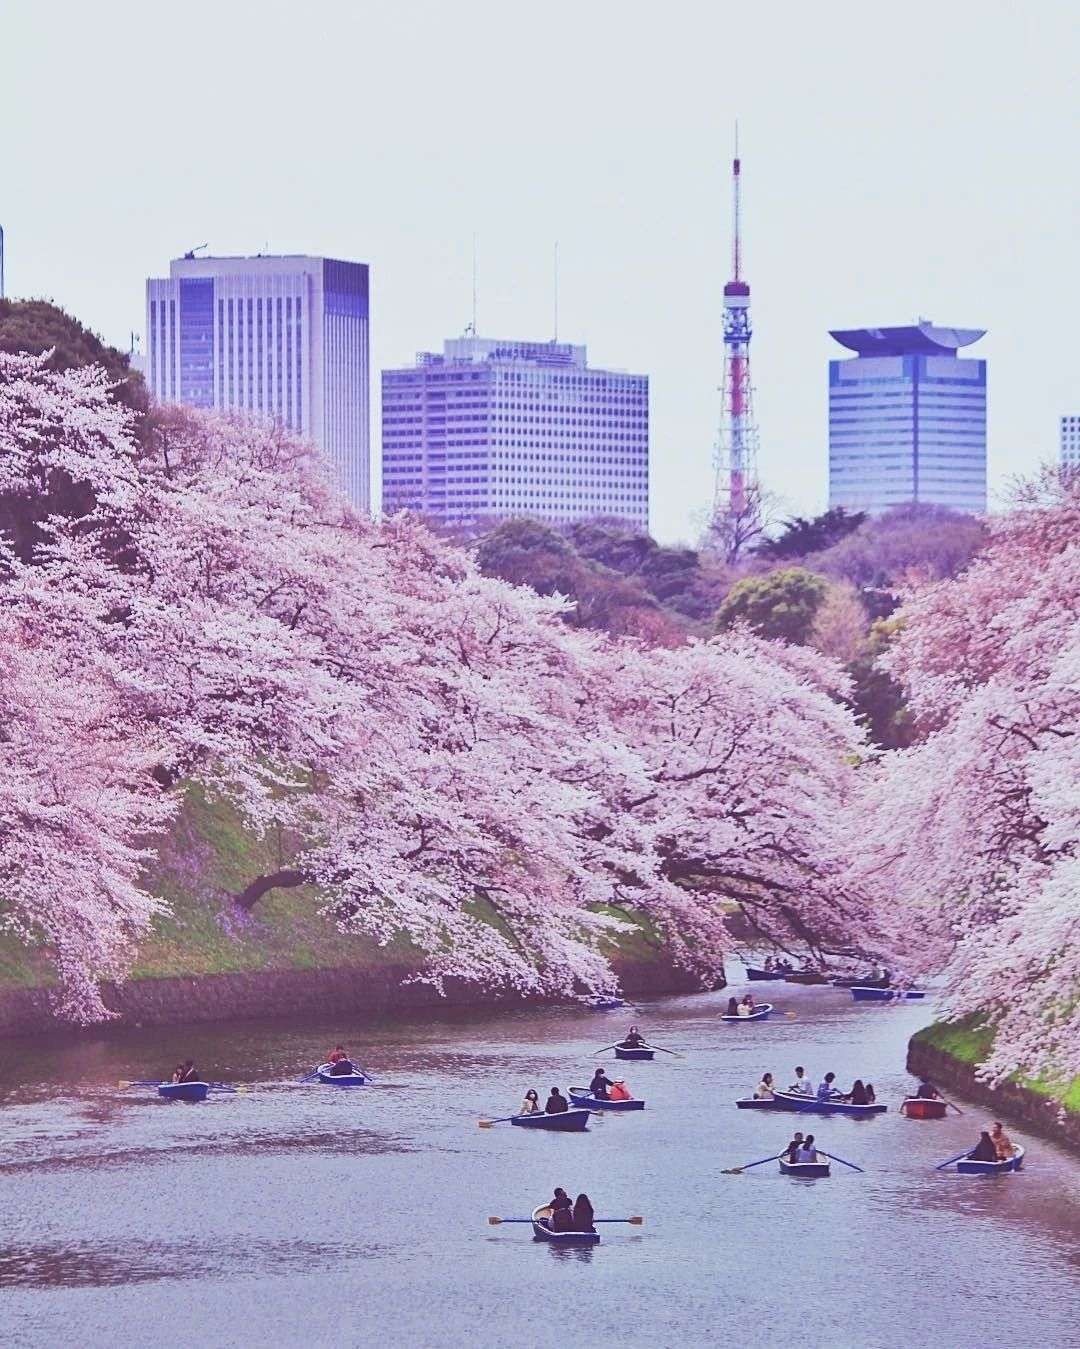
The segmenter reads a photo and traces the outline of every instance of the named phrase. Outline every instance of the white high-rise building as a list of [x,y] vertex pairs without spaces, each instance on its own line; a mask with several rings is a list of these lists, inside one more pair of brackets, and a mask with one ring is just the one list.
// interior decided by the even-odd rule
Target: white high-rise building
[[445,341],[443,353],[419,353],[416,366],[382,371],[383,510],[387,515],[406,508],[448,523],[467,525],[491,517],[526,515],[556,524],[594,516],[614,516],[648,529],[649,467],[648,376],[588,367],[585,346],[466,337]]
[[1071,414],[1062,416],[1060,420],[1060,463],[1062,467],[1073,468],[1080,468],[1080,415]]
[[351,501],[364,511],[370,507],[370,465],[368,265],[311,256],[199,257],[190,255],[171,261],[168,279],[148,279],[145,373],[153,397],[196,407],[245,412],[268,418],[307,437],[323,450]]
[[986,360],[959,358],[957,350],[982,338],[984,331],[943,328],[924,320],[907,327],[832,331],[831,336],[858,355],[829,363],[829,506],[876,512],[907,502],[931,503],[978,514],[986,511],[987,471],[987,381]]

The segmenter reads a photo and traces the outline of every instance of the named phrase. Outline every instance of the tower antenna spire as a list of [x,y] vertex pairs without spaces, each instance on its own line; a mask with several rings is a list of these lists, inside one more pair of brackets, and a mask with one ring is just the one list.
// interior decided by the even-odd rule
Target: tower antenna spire
[[738,124],[736,120],[732,166],[732,279],[723,287],[723,337],[724,349],[721,423],[716,448],[716,483],[710,535],[715,546],[721,547],[732,562],[750,537],[758,532],[760,508],[756,461],[758,433],[753,419],[750,356],[751,324],[749,284],[742,277],[741,162],[739,151]]

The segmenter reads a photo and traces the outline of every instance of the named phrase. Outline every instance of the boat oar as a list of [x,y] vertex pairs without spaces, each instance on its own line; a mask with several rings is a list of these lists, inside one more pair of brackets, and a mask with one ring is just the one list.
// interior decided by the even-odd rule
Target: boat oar
[[592,1052],[594,1055],[612,1050],[620,1046],[614,1044],[609,1046],[603,1047]]
[[210,1090],[222,1093],[235,1094],[241,1094],[246,1093],[251,1089],[246,1085],[241,1084],[237,1085],[222,1083],[210,1083],[208,1085]]
[[118,1089],[124,1089],[132,1087],[156,1087],[164,1084],[162,1080],[148,1080],[132,1081],[122,1080],[118,1082]]
[[721,1170],[721,1174],[741,1174],[746,1170],[766,1163],[770,1161],[776,1160],[785,1155],[787,1150],[782,1153],[774,1155],[739,1167]]
[[507,1122],[514,1117],[502,1117],[490,1120],[478,1120],[478,1127],[483,1128],[489,1128],[500,1122]]
[[647,1043],[641,1047],[656,1051],[668,1053],[678,1057],[686,1057],[681,1053]]
[[[634,1225],[642,1225],[645,1221],[643,1215],[637,1215],[625,1218],[593,1218],[593,1223],[626,1223]],[[494,1225],[518,1223],[533,1223],[533,1218],[510,1218],[494,1216],[489,1216],[488,1221],[489,1225]]]
[[972,1150],[971,1148],[967,1148],[959,1154],[935,1166],[934,1170],[940,1170],[958,1161],[963,1158],[967,1157]]
[[320,1070],[316,1069],[298,1079],[299,1083],[306,1083],[315,1080],[318,1076]]
[[953,1109],[959,1115],[963,1115],[966,1113],[951,1102],[952,1101],[944,1101],[945,1105]]
[[833,1154],[828,1153],[823,1149],[817,1149],[832,1160],[833,1160],[841,1163],[860,1173],[865,1173],[863,1168],[859,1167],[848,1161]]

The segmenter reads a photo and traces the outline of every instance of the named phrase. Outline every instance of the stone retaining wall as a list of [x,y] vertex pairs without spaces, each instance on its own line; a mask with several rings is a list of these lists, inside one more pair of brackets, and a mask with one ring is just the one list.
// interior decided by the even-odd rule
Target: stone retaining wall
[[978,1079],[973,1066],[962,1062],[943,1051],[922,1041],[916,1036],[908,1043],[907,1070],[916,1076],[924,1076],[946,1095],[951,1091],[986,1107],[991,1115],[1027,1128],[1074,1152],[1080,1153],[1080,1119],[1074,1114],[1065,1114],[1057,1104],[1019,1084],[1006,1083],[991,1088]]
[[[497,995],[462,981],[447,980],[445,997],[428,984],[406,982],[415,971],[409,967],[388,965],[331,969],[257,971],[203,976],[131,980],[120,987],[105,985],[105,1004],[117,1014],[113,1025],[160,1025],[284,1016],[312,1017],[324,1014],[364,1013],[378,1015],[395,1009],[496,1004],[520,999]],[[54,1016],[47,989],[19,989],[0,993],[0,1037],[29,1034],[71,1027]],[[627,994],[658,995],[695,991],[699,986],[692,977],[663,961],[612,961]]]

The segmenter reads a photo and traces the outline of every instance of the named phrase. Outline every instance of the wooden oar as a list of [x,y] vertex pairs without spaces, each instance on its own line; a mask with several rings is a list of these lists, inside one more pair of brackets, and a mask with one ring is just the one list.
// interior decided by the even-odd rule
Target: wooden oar
[[721,1170],[721,1174],[741,1174],[746,1170],[766,1163],[773,1160],[777,1160],[786,1154],[787,1148],[781,1154],[777,1154],[746,1165],[734,1168]]
[[968,1156],[973,1149],[969,1147],[959,1154],[935,1166],[934,1170],[940,1170]]
[[[626,1223],[634,1225],[642,1225],[645,1220],[643,1216],[638,1215],[625,1218],[593,1218],[593,1223]],[[533,1223],[533,1218],[510,1218],[494,1216],[489,1216],[488,1221],[489,1225],[494,1225],[520,1223]]]
[[513,1116],[509,1117],[501,1117],[496,1119],[488,1120],[483,1119],[478,1121],[478,1127],[483,1128],[489,1128],[500,1122],[507,1122],[513,1118]]
[[594,1055],[612,1050],[618,1047],[623,1047],[618,1045],[613,1044],[609,1046],[598,1049],[592,1052]]
[[319,1070],[317,1067],[316,1069],[298,1079],[298,1083],[306,1083],[315,1080],[319,1074]]
[[126,1089],[132,1087],[155,1087],[166,1084],[161,1080],[144,1080],[134,1081],[120,1080],[118,1083],[118,1089]]
[[243,1094],[250,1091],[250,1086],[239,1084],[212,1083],[207,1085],[211,1091],[233,1094]]
[[859,1167],[852,1163],[833,1154],[828,1153],[823,1149],[816,1149],[824,1155],[849,1167],[854,1170],[861,1173],[865,1173],[863,1168]]
[[[685,1057],[685,1055],[679,1052],[670,1050],[662,1047],[650,1045],[647,1042],[640,1047],[659,1052],[665,1052],[677,1057]],[[621,1048],[626,1048],[626,1046],[617,1046]]]
[[[944,1102],[946,1106],[952,1108],[959,1115],[963,1115],[966,1113],[956,1106],[950,1101],[945,1100]],[[945,1098],[938,1098],[943,1100]]]

